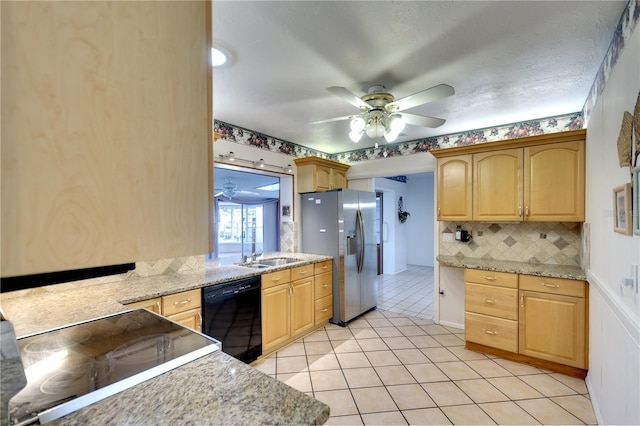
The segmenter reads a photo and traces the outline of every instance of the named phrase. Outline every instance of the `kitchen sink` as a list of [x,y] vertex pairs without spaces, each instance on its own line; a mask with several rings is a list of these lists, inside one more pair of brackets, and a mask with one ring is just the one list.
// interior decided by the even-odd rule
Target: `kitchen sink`
[[296,262],[300,261],[296,259],[284,258],[269,258],[271,259],[266,259],[258,260],[259,264],[271,266],[277,266],[284,265],[295,262]]
[[272,265],[268,265],[259,263],[253,263],[251,264],[240,264],[240,266],[256,269],[264,269],[269,267]]

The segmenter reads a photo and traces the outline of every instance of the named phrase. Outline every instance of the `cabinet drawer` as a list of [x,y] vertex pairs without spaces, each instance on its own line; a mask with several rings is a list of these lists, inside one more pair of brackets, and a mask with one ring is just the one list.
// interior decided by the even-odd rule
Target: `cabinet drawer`
[[316,275],[319,274],[326,272],[331,272],[332,270],[332,260],[326,260],[328,261],[319,262],[314,264],[314,272]]
[[332,305],[333,299],[331,294],[327,296],[322,298],[315,301],[315,326],[322,322],[329,320],[332,316]]
[[465,310],[467,311],[513,320],[518,320],[518,290],[516,289],[469,283],[465,283]]
[[162,314],[165,316],[169,316],[174,314],[201,307],[201,289],[196,289],[194,290],[178,293],[162,297]]
[[263,274],[261,278],[262,287],[263,289],[272,287],[281,284],[286,283],[291,281],[291,269],[287,269],[283,270],[269,273]]
[[201,308],[197,308],[175,314],[167,317],[167,318],[187,327],[197,331],[202,331],[202,325]]
[[518,322],[516,321],[492,317],[480,314],[465,312],[465,339],[468,341],[516,353],[518,352]]
[[585,297],[585,285],[584,281],[558,278],[552,278],[527,275],[520,275],[520,290],[525,290],[553,294],[580,297]]
[[315,276],[315,282],[314,299],[319,299],[327,296],[332,294],[332,272],[327,272],[322,274]]
[[290,273],[290,280],[293,281],[304,278],[312,277],[314,274],[314,265],[312,264],[291,268]]
[[490,285],[511,288],[518,289],[518,274],[470,269],[465,269],[465,282]]
[[156,313],[161,314],[161,299],[159,296],[158,298],[150,299],[137,302],[130,303],[125,305],[127,309],[133,309],[144,308]]

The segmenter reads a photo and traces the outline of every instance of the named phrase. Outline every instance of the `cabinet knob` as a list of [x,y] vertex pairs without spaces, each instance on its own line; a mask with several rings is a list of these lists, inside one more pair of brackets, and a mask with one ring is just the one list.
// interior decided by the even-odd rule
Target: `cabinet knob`
[[528,218],[529,214],[529,208],[527,205],[525,208],[525,214]]
[[518,216],[521,217],[522,217],[522,206],[519,206],[518,209]]
[[438,206],[437,212],[437,216],[440,217],[440,209]]

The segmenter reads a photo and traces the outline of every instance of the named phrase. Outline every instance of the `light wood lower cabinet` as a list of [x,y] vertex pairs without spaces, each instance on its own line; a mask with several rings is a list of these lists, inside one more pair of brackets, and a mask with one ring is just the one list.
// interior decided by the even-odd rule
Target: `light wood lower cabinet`
[[290,337],[290,289],[289,282],[271,287],[262,289],[262,298],[261,302],[262,314],[262,341],[263,353],[288,341]]
[[587,353],[587,327],[588,285],[584,281],[526,275],[498,273],[466,269],[465,274],[465,338],[471,348],[481,345],[480,349],[495,348],[515,355],[515,360],[527,362],[543,361],[542,367],[552,368],[556,365],[573,367],[580,370],[586,370],[588,366]]
[[579,368],[586,369],[586,284],[582,281],[576,281],[556,279],[546,279],[542,277],[523,276],[520,291],[519,324],[519,353]]
[[327,322],[332,316],[332,261],[326,261],[274,272],[262,275],[262,340],[263,354],[269,353],[311,331]]
[[130,309],[145,308],[151,311],[162,315],[189,328],[193,329],[197,331],[202,331],[201,298],[201,289],[195,289],[187,291],[133,303],[125,305]]

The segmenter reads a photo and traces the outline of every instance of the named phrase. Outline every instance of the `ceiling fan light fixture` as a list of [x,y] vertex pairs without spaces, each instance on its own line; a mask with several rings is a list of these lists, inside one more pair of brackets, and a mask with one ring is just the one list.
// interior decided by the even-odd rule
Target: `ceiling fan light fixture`
[[259,168],[264,168],[265,166],[265,164],[264,159],[261,159],[257,162],[256,163]]
[[360,133],[361,132],[365,129],[366,123],[365,119],[361,116],[357,116],[352,119],[350,125],[352,132]]
[[399,135],[398,133],[391,131],[387,131],[386,133],[385,131],[384,137],[387,143],[390,143],[395,141]]
[[364,133],[364,130],[359,130],[361,131],[351,131],[349,134],[350,139],[355,143],[359,142],[361,139]]
[[230,161],[235,161],[235,156],[234,152],[229,152],[227,156],[227,160]]
[[398,134],[403,130],[405,126],[405,122],[403,118],[400,114],[393,114],[388,117],[387,122],[387,130],[396,134]]
[[384,126],[381,124],[379,120],[373,120],[367,127],[366,132],[368,136],[369,137],[373,139],[380,138],[384,136],[385,130]]

